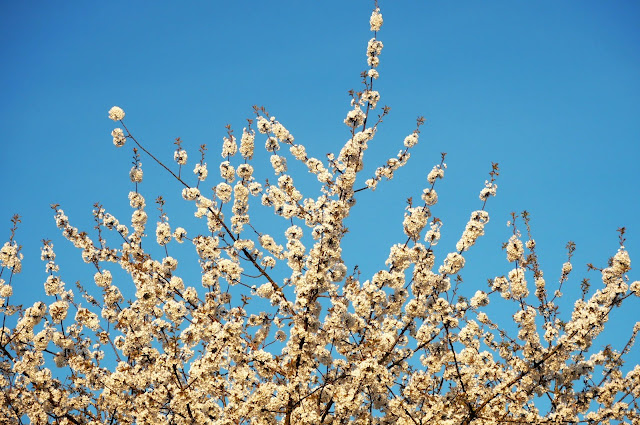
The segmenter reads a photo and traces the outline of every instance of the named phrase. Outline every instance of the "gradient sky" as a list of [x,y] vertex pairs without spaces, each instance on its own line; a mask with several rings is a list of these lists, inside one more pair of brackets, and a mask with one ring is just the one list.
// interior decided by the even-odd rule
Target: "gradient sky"
[[[448,152],[446,178],[435,186],[441,200],[432,212],[444,221],[439,260],[454,248],[471,211],[481,207],[478,195],[493,161],[500,164],[498,196],[486,206],[492,217],[485,236],[468,256],[463,278],[469,295],[486,287],[486,279],[505,274],[510,268],[499,245],[510,237],[506,224],[511,211],[529,210],[545,275],[552,290],[566,257],[565,242],[575,241],[574,272],[565,291],[567,307],[579,295],[579,282],[586,276],[599,288],[598,273],[585,273],[588,261],[602,268],[618,248],[617,227],[626,226],[632,265],[640,261],[640,166],[640,30],[640,3],[632,1],[445,2],[380,0],[385,22],[378,36],[384,44],[376,89],[391,110],[365,158],[366,178],[389,157],[395,156],[420,114],[428,119],[409,164],[391,182],[382,182],[375,193],[364,192],[347,224],[351,231],[344,240],[345,259],[369,274],[383,267],[390,243],[404,242],[401,224],[407,197],[418,199],[426,183],[426,174],[439,160],[439,152]],[[342,122],[349,108],[348,89],[360,89],[359,73],[366,68],[365,45],[372,36],[367,25],[373,2],[363,0],[310,2],[292,1],[217,1],[1,2],[0,7],[0,92],[0,124],[4,132],[0,160],[5,190],[0,199],[0,235],[8,240],[11,215],[23,216],[17,239],[23,246],[25,272],[15,283],[16,297],[27,305],[43,296],[44,266],[39,259],[40,239],[53,239],[68,287],[82,276],[79,252],[63,240],[52,219],[50,204],[59,202],[75,226],[90,231],[92,204],[99,202],[126,222],[128,207],[130,148],[116,149],[110,139],[114,123],[107,119],[107,110],[115,104],[125,109],[127,127],[160,157],[170,160],[175,137],[182,137],[193,159],[199,144],[209,144],[210,183],[214,184],[224,126],[230,123],[239,135],[255,104],[266,106],[315,157],[338,151],[350,133]],[[144,187],[151,218],[155,196],[179,188],[144,156]],[[613,316],[618,326],[610,330],[611,343],[627,336],[640,306],[636,298],[626,313]],[[177,201],[167,208],[190,216],[192,208]],[[634,269],[630,279],[640,279]]]

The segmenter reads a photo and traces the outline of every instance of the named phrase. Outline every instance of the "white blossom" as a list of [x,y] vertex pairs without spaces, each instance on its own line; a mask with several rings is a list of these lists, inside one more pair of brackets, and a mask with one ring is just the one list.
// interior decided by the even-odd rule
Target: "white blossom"
[[195,168],[194,169],[194,173],[196,176],[198,180],[203,181],[207,178],[208,172],[207,168],[206,163],[204,164],[196,164]]
[[174,153],[174,160],[180,165],[185,165],[187,161],[188,157],[187,153],[184,149],[178,148]]
[[109,111],[109,118],[114,121],[119,121],[123,119],[125,115],[125,112],[121,108],[117,106],[113,106]]
[[250,159],[253,157],[254,148],[255,132],[254,130],[248,130],[244,127],[240,145],[240,152],[243,158]]
[[371,31],[379,31],[383,23],[383,20],[382,15],[379,8],[376,8],[373,12],[370,19],[370,27]]
[[111,134],[113,138],[113,142],[116,147],[121,147],[125,144],[126,140],[126,138],[122,129],[120,128],[115,128],[112,132]]
[[344,123],[353,128],[357,127],[363,124],[366,116],[360,109],[359,105],[356,105],[347,115],[344,121]]
[[513,235],[509,240],[507,244],[507,261],[511,262],[518,261],[522,261],[524,253],[524,246],[521,240],[519,240],[517,236]]
[[404,146],[408,148],[410,148],[414,146],[418,143],[419,136],[417,132],[413,132],[404,139]]
[[163,246],[170,242],[172,236],[170,227],[168,223],[164,222],[158,222],[156,229],[156,240],[159,245]]
[[138,166],[135,166],[131,168],[129,175],[131,182],[137,183],[141,183],[143,178],[143,173],[142,169]]

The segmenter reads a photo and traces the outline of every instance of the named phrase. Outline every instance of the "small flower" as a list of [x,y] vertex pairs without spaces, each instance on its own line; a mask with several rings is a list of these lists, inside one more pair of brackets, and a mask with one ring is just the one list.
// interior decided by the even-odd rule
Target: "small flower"
[[49,306],[51,318],[54,323],[60,323],[66,318],[68,310],[68,303],[64,301],[57,301]]
[[383,23],[383,20],[382,15],[379,8],[376,8],[373,12],[370,18],[370,27],[371,31],[379,31]]
[[240,165],[239,165],[236,171],[237,174],[240,178],[245,179],[250,179],[253,173],[253,168],[251,165],[247,164],[242,164]]
[[444,263],[439,269],[439,273],[452,275],[457,273],[464,267],[465,261],[464,257],[456,252],[452,252],[454,253],[449,253],[445,259]]
[[223,140],[222,157],[225,158],[235,155],[238,149],[236,142],[236,138],[235,137],[231,135],[230,137],[224,137]]
[[356,104],[355,108],[348,113],[344,123],[353,128],[357,127],[363,124],[366,117],[365,113],[361,111],[360,106]]
[[76,322],[85,326],[95,331],[100,327],[98,316],[85,308],[79,308],[76,314],[75,318]]
[[300,145],[291,145],[290,150],[291,154],[297,159],[301,161],[306,161],[307,159],[306,151],[304,146]]
[[281,174],[287,171],[286,163],[286,158],[278,155],[271,155],[270,160],[271,164],[276,174]]
[[112,276],[109,270],[102,270],[104,271],[95,273],[94,278],[96,285],[100,287],[108,287],[111,285],[112,281]]
[[179,149],[174,152],[174,160],[180,165],[185,165],[187,161],[188,156],[186,151],[183,149]]
[[219,168],[221,177],[227,181],[228,182],[232,182],[235,178],[235,168],[231,165],[229,161],[223,161],[222,163],[221,161]]
[[171,230],[169,224],[165,222],[158,222],[157,224],[156,233],[157,243],[162,246],[166,245],[171,239]]
[[204,164],[196,164],[195,168],[194,169],[194,173],[197,176],[198,180],[203,181],[207,178],[208,172],[207,168],[206,163]]
[[271,129],[271,124],[268,120],[261,116],[259,116],[257,122],[258,131],[262,134],[264,134],[268,133]]
[[181,227],[177,227],[174,232],[173,235],[174,239],[179,243],[182,243],[187,233],[185,229]]
[[130,201],[130,206],[133,208],[142,209],[146,206],[144,197],[140,194],[133,191],[129,193],[128,197]]
[[424,189],[421,198],[425,203],[426,205],[431,206],[435,205],[436,204],[438,200],[438,196],[436,190],[431,188],[426,188],[428,189]]
[[64,284],[58,276],[49,275],[44,283],[45,293],[50,296],[57,295],[61,293],[64,289]]
[[143,178],[143,173],[142,169],[135,166],[131,168],[130,173],[130,178],[131,182],[137,183],[141,183]]
[[254,130],[248,130],[244,127],[243,132],[241,139],[240,148],[240,152],[243,158],[250,159],[252,158],[254,150],[254,146],[255,132]]
[[490,196],[496,196],[497,190],[497,184],[492,183],[486,180],[485,185],[485,186],[481,191],[479,196],[480,200],[485,201],[487,201]]
[[443,179],[444,175],[444,170],[438,165],[437,165],[433,167],[433,168],[429,173],[427,177],[427,181],[431,184],[434,184],[437,178]]
[[4,245],[0,250],[0,267],[7,267],[13,270],[14,273],[20,273],[22,269],[21,261],[23,258],[23,254],[19,253],[20,248],[15,241],[13,243],[7,242]]
[[123,119],[125,115],[125,112],[120,107],[116,106],[113,106],[109,111],[109,118],[114,121],[119,121]]
[[0,297],[2,298],[6,298],[10,297],[13,293],[12,287],[10,285],[2,284],[4,285],[0,285]]
[[378,91],[372,90],[368,90],[363,93],[361,100],[364,102],[368,102],[371,108],[375,108],[377,104],[380,99],[380,95]]
[[377,67],[379,64],[379,60],[378,56],[379,56],[383,47],[383,43],[373,38],[368,42],[367,53],[367,61],[369,65],[373,68]]
[[200,192],[198,188],[184,188],[182,191],[182,197],[186,200],[195,200],[200,196]]
[[524,252],[523,242],[516,237],[518,236],[512,235],[507,245],[507,261],[511,262],[518,261],[522,261]]
[[224,182],[220,182],[215,188],[216,196],[224,203],[229,202],[231,198],[232,193],[232,189],[231,186]]
[[115,128],[112,132],[111,134],[113,138],[113,142],[116,147],[121,147],[125,144],[126,140],[126,136],[125,138],[122,128]]
[[266,142],[265,145],[265,149],[270,152],[274,152],[278,150],[279,150],[279,144],[276,137],[269,137]]
[[480,306],[486,306],[489,302],[486,292],[480,290],[479,289],[471,299],[470,304],[472,308],[476,308]]
[[404,139],[404,146],[408,148],[410,148],[414,146],[418,143],[418,137],[419,137],[417,132],[413,132],[408,136]]

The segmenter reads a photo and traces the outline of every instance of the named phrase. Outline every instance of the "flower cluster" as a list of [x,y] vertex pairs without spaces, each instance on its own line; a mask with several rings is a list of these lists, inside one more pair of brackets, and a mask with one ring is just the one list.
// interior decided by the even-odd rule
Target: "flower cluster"
[[123,147],[126,141],[126,138],[122,129],[120,128],[115,128],[112,132],[111,134],[113,138],[113,142],[116,147]]
[[0,266],[11,270],[15,273],[20,273],[22,269],[22,264],[23,254],[19,253],[20,248],[15,241],[11,242],[6,242],[0,249]]
[[371,31],[379,31],[383,23],[383,20],[382,15],[379,8],[376,8],[372,14],[370,18],[370,27]]
[[109,111],[108,115],[111,120],[116,121],[120,121],[124,118],[125,114],[122,108],[121,108],[117,106],[113,106]]

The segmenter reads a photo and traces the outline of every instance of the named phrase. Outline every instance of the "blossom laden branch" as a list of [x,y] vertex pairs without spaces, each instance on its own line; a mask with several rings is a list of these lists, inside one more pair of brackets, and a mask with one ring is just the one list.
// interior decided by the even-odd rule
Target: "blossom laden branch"
[[[350,105],[344,120],[349,136],[339,152],[317,157],[265,108],[256,106],[241,135],[226,125],[217,167],[201,144],[191,173],[187,144],[177,137],[171,165],[134,137],[124,122],[124,109],[114,106],[107,115],[120,126],[111,132],[115,147],[133,144],[130,194],[131,220],[122,221],[99,203],[94,204],[92,233],[77,229],[58,204],[52,206],[57,227],[89,266],[94,277],[69,289],[63,281],[52,240],[44,240],[40,256],[45,265],[45,299],[25,308],[13,302],[14,277],[21,271],[23,256],[17,237],[19,216],[13,218],[9,239],[0,250],[0,310],[3,315],[0,350],[0,423],[68,423],[327,424],[331,423],[422,424],[522,423],[555,424],[639,420],[640,366],[628,364],[640,325],[636,324],[621,349],[594,345],[613,311],[640,294],[640,281],[630,282],[631,260],[625,246],[626,228],[618,229],[620,246],[606,268],[589,267],[601,276],[597,290],[583,280],[582,298],[564,315],[557,302],[576,272],[572,262],[576,245],[570,242],[555,293],[549,294],[527,212],[511,215],[511,235],[503,247],[511,270],[490,280],[486,292],[462,279],[474,257],[468,256],[489,224],[488,199],[497,193],[498,164],[494,163],[478,197],[482,204],[470,217],[454,249],[440,243],[444,219],[434,216],[439,200],[436,186],[447,170],[444,152],[427,175],[423,191],[408,196],[399,243],[390,243],[388,259],[372,275],[353,264],[353,255],[343,252],[357,193],[375,188],[383,178],[391,180],[408,161],[426,120],[420,116],[395,157],[389,159],[368,179],[363,176],[371,155],[368,150],[390,109],[386,105],[376,112],[382,95],[377,90],[383,44],[378,37],[384,20],[376,1],[368,22],[373,35],[366,47],[367,69],[360,74],[362,89],[349,91]],[[198,221],[173,223],[170,195],[154,196],[158,212],[155,228],[149,232],[141,156],[146,155],[181,186],[180,194]],[[319,182],[319,191],[302,190],[304,178],[294,173],[297,161]],[[193,246],[194,264],[178,255],[185,240]],[[515,332],[497,318],[503,305],[513,306],[507,318]],[[256,147],[263,143],[268,159],[265,167],[257,163]],[[531,278],[536,292],[529,292]]]

